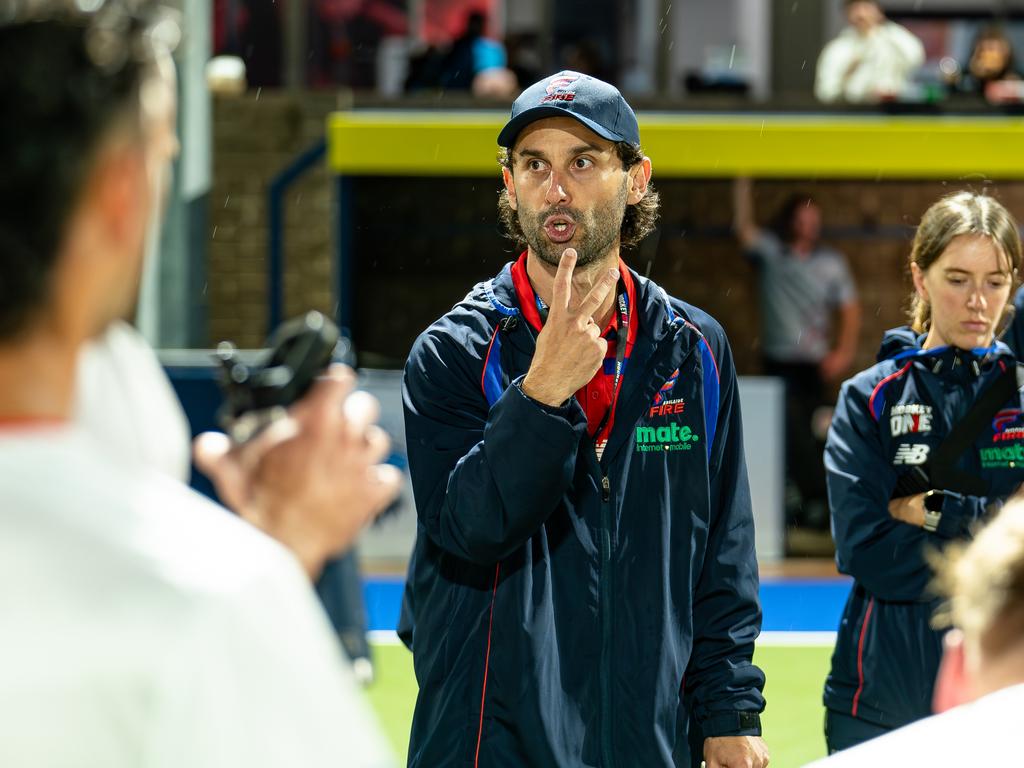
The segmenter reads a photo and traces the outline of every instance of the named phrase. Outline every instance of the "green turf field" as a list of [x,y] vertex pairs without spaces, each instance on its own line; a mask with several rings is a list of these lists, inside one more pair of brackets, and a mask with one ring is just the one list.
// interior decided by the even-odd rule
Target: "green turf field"
[[[795,768],[824,755],[824,743],[822,734],[823,710],[821,703],[821,691],[831,649],[822,647],[766,647],[759,647],[754,660],[765,670],[767,678],[765,693],[768,705],[763,717],[764,734],[772,754],[772,768]],[[407,747],[416,689],[410,654],[404,647],[380,645],[374,647],[377,679],[369,691],[369,697],[397,753],[404,757]]]

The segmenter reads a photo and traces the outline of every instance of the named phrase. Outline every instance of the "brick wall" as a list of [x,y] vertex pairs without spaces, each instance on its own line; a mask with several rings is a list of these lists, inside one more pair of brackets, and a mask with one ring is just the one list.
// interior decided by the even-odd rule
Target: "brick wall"
[[[210,197],[210,240],[208,254],[209,342],[230,338],[243,347],[260,346],[266,334],[267,314],[268,188],[273,177],[324,135],[324,118],[336,105],[334,96],[310,94],[297,98],[278,92],[261,91],[238,97],[219,97],[214,101],[213,157],[213,186]],[[328,173],[321,163],[288,190],[285,208],[285,314],[289,317],[310,308],[333,313],[332,287],[331,198]]]
[[[355,334],[363,365],[399,366],[416,334],[463,296],[475,281],[487,278],[514,256],[510,243],[499,236],[495,212],[497,170],[493,179],[359,178],[352,185],[353,250],[355,258]],[[264,91],[260,97],[222,98],[215,101],[214,158],[209,275],[210,342],[231,337],[244,346],[259,345],[265,333],[267,224],[266,193],[270,178],[323,134],[323,118],[336,105],[330,95],[305,95],[300,99]],[[856,367],[871,365],[883,330],[901,324],[910,286],[905,267],[915,222],[931,202],[960,186],[934,182],[818,181],[758,181],[754,190],[758,219],[764,224],[793,190],[810,192],[823,205],[826,242],[847,254],[865,312]],[[655,157],[655,179],[662,195],[663,212],[660,230],[626,259],[638,272],[647,273],[672,293],[711,312],[726,326],[740,373],[758,373],[760,323],[755,272],[742,257],[730,233],[731,199],[729,181],[658,179]],[[286,223],[286,314],[290,316],[310,307],[332,313],[333,195],[327,172],[320,166],[290,190]],[[1024,219],[1024,182],[1001,183],[995,191],[1016,217]]]

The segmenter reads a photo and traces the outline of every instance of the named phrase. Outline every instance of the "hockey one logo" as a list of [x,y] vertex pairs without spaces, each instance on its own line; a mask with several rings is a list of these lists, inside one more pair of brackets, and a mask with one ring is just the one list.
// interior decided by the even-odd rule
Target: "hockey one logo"
[[690,450],[693,444],[699,441],[699,435],[692,431],[689,426],[682,426],[673,422],[667,425],[657,426],[637,426],[635,435],[636,451],[641,452]]
[[931,431],[932,421],[932,406],[917,404],[898,404],[893,406],[890,412],[890,420],[891,436],[896,437],[908,434],[926,434]]
[[924,464],[927,460],[930,448],[928,444],[900,444],[897,448],[893,461],[893,465],[910,465],[912,466]]
[[575,94],[568,89],[579,79],[579,75],[564,75],[552,78],[548,83],[546,87],[546,95],[539,100],[541,104],[555,101],[572,102],[575,98]]

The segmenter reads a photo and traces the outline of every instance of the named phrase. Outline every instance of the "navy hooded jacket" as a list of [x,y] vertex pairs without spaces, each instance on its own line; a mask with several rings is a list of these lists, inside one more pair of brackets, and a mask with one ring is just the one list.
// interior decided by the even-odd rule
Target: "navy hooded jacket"
[[764,676],[750,661],[760,625],[754,535],[734,368],[724,331],[709,315],[668,297],[656,284],[635,276],[638,332],[623,380],[610,439],[599,463],[583,410],[575,399],[557,409],[526,398],[519,386],[534,354],[535,333],[520,315],[508,265],[496,278],[481,285],[419,337],[408,359],[403,391],[409,458],[418,516],[418,535],[407,582],[402,635],[412,649],[419,688],[408,762],[416,768],[558,766],[690,766],[687,732],[691,717],[699,724],[698,735],[759,735]]
[[[922,351],[917,337],[906,327],[887,332],[880,355],[889,357],[843,384],[826,444],[825,461],[838,568],[855,580],[843,614],[823,698],[827,708],[887,727],[898,727],[930,714],[934,682],[942,652],[942,633],[929,625],[937,604],[928,588],[934,574],[926,559],[926,550],[940,550],[949,540],[968,538],[977,524],[1024,480],[1024,428],[1019,391],[960,458],[956,468],[983,479],[989,495],[944,499],[941,520],[935,532],[892,519],[887,508],[899,478],[924,463],[979,397],[1006,370],[1017,364],[1002,342],[988,350],[963,351],[945,346]],[[934,488],[944,488],[942,477],[931,477]]]
[[1011,323],[1003,335],[1002,339],[1018,359],[1024,358],[1024,286],[1021,286],[1015,294],[1012,302],[1014,313]]

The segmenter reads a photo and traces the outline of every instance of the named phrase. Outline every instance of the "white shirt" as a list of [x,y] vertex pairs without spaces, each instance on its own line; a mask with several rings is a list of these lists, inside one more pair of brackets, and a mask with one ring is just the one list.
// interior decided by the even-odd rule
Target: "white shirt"
[[1018,730],[1024,711],[1024,683],[993,692],[973,702],[916,722],[811,764],[808,768],[907,768],[911,766],[925,766],[929,768],[961,768],[965,766],[1008,766],[1021,764]]
[[170,768],[391,767],[394,763],[297,561],[274,541],[162,473],[108,458],[107,450],[74,426],[42,426],[0,429],[0,765],[11,768]]
[[847,27],[840,35],[825,46],[818,60],[814,95],[821,101],[830,102],[841,100],[855,103],[877,101],[880,95],[899,95],[905,88],[911,75],[924,61],[924,49],[917,37],[903,27],[892,22],[886,22],[864,37],[851,27]]
[[79,357],[76,385],[75,419],[107,447],[119,451],[119,460],[144,463],[187,483],[190,471],[190,428],[184,412],[169,380],[152,349],[138,331],[128,324],[120,321],[110,324],[102,336],[84,347]]

